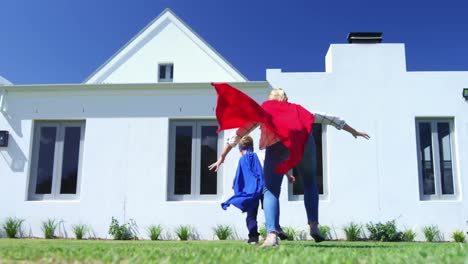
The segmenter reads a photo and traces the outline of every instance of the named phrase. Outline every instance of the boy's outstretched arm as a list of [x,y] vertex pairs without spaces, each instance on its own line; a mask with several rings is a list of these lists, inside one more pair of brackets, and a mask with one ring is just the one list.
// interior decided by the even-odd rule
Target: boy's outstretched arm
[[370,137],[367,133],[363,132],[356,131],[356,130],[347,124],[345,124],[343,128],[343,129],[351,134],[356,138],[358,137],[362,137],[366,139],[369,139]]
[[221,164],[224,162],[225,158],[232,148],[231,145],[227,144],[226,144],[220,157],[216,162],[208,166],[209,170],[213,170],[213,169],[217,172]]

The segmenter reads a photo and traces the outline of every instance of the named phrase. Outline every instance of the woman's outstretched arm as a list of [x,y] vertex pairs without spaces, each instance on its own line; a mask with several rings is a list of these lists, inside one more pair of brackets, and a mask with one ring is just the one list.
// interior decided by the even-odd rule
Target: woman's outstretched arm
[[342,129],[348,132],[356,138],[358,137],[362,137],[366,139],[369,139],[370,137],[367,133],[363,132],[356,131],[355,129],[347,124],[346,123]]

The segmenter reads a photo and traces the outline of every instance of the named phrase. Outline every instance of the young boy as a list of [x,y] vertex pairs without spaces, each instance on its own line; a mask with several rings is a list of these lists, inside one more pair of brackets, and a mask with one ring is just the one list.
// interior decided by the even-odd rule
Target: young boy
[[243,136],[239,142],[239,150],[242,156],[239,161],[233,184],[234,196],[221,205],[225,211],[231,203],[242,211],[247,213],[246,222],[247,228],[249,232],[248,244],[257,244],[259,240],[257,217],[259,203],[262,197],[263,189],[263,170],[260,161],[253,148],[253,139],[249,136]]

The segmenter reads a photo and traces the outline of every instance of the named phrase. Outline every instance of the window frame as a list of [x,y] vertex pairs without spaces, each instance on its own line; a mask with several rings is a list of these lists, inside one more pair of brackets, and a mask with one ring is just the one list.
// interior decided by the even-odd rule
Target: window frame
[[[158,65],[158,82],[163,83],[169,83],[173,82],[173,76],[171,77],[171,71],[174,76],[174,63],[161,63],[159,64]],[[161,78],[160,74],[161,70],[161,67],[165,67],[165,78]]]
[[[328,157],[327,152],[328,154],[327,141],[327,132],[328,126],[323,124],[322,125],[322,155],[323,177],[323,194],[319,194],[319,200],[325,200],[327,199],[329,194],[328,187],[329,187],[328,180],[329,176],[328,171]],[[293,184],[289,183],[288,184],[288,201],[303,201],[304,199],[304,194],[298,195],[296,195],[292,192],[294,191],[293,186]],[[290,172],[292,175],[292,170]]]
[[[219,169],[217,173],[217,194],[200,194],[201,188],[200,184],[201,180],[200,170],[201,160],[199,153],[201,150],[201,128],[204,126],[213,126],[218,127],[218,124],[216,120],[208,119],[199,119],[187,120],[173,119],[169,121],[168,169],[167,188],[167,201],[211,201],[218,200],[222,197],[223,191],[223,177],[222,168]],[[192,126],[192,154],[191,158],[192,162],[191,167],[191,194],[174,194],[175,188],[175,150],[176,138],[175,134],[177,126]],[[218,133],[217,146],[217,157],[221,153],[223,145],[223,132]]]
[[[420,117],[416,117],[416,140],[417,160],[419,195],[421,201],[442,200],[453,200],[458,199],[459,195],[456,158],[456,152],[455,150],[456,142],[454,130],[454,118],[442,118]],[[432,151],[434,174],[434,182],[435,194],[426,195],[424,192],[422,168],[420,148],[420,123],[429,123],[431,128],[431,137]],[[438,137],[437,124],[442,122],[448,123],[450,131],[450,150],[452,166],[452,171],[454,194],[442,194],[442,176],[440,162],[440,149]]]
[[[84,136],[86,124],[86,120],[67,120],[63,121],[59,120],[55,121],[47,120],[34,120],[32,144],[31,163],[29,172],[28,187],[28,200],[74,200],[79,199],[80,195],[81,178],[84,144]],[[37,168],[39,160],[39,145],[41,129],[43,127],[55,127],[57,132],[56,131],[54,157],[51,192],[50,194],[36,194],[37,180]],[[79,150],[76,193],[74,194],[60,194],[62,179],[62,171],[64,148],[65,133],[66,127],[80,127],[80,143]]]

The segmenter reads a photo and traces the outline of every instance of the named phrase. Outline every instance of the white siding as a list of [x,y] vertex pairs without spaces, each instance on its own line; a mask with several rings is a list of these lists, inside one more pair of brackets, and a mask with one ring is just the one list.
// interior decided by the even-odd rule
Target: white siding
[[[342,227],[352,221],[360,222],[397,220],[401,227],[414,227],[422,240],[421,227],[425,225],[438,225],[445,234],[445,239],[450,239],[450,233],[457,229],[466,229],[468,225],[468,204],[463,197],[468,190],[468,182],[466,178],[468,166],[468,105],[461,95],[462,89],[468,82],[468,72],[405,72],[404,44],[332,44],[327,55],[327,73],[287,73],[276,69],[267,71],[267,81],[274,87],[281,87],[285,89],[291,101],[301,104],[313,111],[321,111],[342,117],[356,129],[368,132],[372,138],[368,141],[361,139],[356,140],[347,133],[329,127],[327,136],[329,183],[330,188],[328,199],[320,201],[320,222],[326,225],[334,226],[343,237]],[[455,180],[459,182],[459,199],[447,201],[420,201],[415,123],[415,117],[453,117],[455,128],[453,144],[455,148],[456,160]],[[295,202],[282,207],[283,224],[302,225],[305,220],[301,202]],[[287,217],[294,214],[294,218]]]

